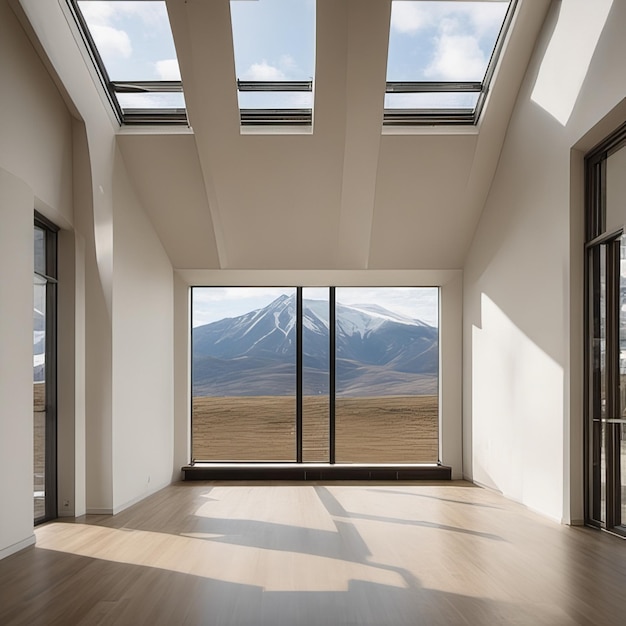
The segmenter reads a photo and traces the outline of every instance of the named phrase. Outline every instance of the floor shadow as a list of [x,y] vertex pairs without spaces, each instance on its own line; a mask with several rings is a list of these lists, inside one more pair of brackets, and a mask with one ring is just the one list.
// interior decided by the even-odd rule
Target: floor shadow
[[502,507],[482,503],[470,502],[454,499],[437,496],[433,496],[425,494],[412,492],[401,491],[393,489],[386,490],[380,489],[372,488],[367,490],[368,492],[383,493],[387,495],[394,495],[394,494],[434,500],[474,507],[501,510],[503,510]]
[[[6,626],[32,625],[37,626],[99,625],[170,626],[182,624],[214,626],[412,626],[423,624],[430,626],[514,624],[527,625],[566,625],[588,623],[582,617],[595,607],[582,611],[580,606],[565,606],[561,603],[516,603],[425,588],[418,584],[407,589],[352,579],[345,589],[318,591],[298,591],[298,581],[294,580],[290,590],[266,591],[261,582],[258,586],[229,582],[140,565],[113,562],[32,547],[0,562],[0,623]],[[624,623],[617,603],[613,603],[603,625],[612,626]]]
[[336,517],[345,517],[351,519],[358,519],[393,524],[430,528],[452,532],[466,534],[494,541],[507,541],[500,536],[490,533],[483,532],[421,520],[411,520],[366,514],[348,512],[326,487],[316,486],[315,489],[320,499],[330,514]]

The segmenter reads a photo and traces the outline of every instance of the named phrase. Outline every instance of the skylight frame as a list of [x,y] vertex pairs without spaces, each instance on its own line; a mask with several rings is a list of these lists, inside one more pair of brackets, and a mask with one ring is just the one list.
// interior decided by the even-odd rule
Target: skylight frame
[[[310,72],[296,72],[296,76],[285,70],[286,76],[270,79],[260,78],[246,79],[246,74],[241,65],[241,60],[247,56],[240,57],[240,47],[238,43],[242,38],[241,22],[234,19],[233,7],[237,0],[230,0],[231,22],[231,32],[235,63],[236,82],[241,126],[279,126],[290,127],[297,126],[313,127],[313,86],[315,78],[315,59],[317,7],[314,8],[312,29],[311,33],[312,55]],[[280,106],[254,107],[241,106],[241,94],[251,92],[267,94],[280,92],[284,94],[300,92],[305,92],[311,94],[310,106]],[[274,69],[281,66],[276,66],[276,57],[270,53],[267,57]],[[267,63],[263,53],[257,59],[263,64]],[[284,51],[286,56],[291,57],[292,50],[288,48]],[[308,57],[299,56],[300,62]],[[268,52],[263,45],[262,52]],[[254,36],[247,40],[255,41]],[[300,68],[306,67],[306,61]],[[236,29],[236,22],[240,25]],[[252,59],[248,56],[248,62]],[[280,37],[276,38],[282,41]]]
[[[384,108],[383,115],[383,125],[388,127],[401,126],[469,125],[476,125],[482,112],[494,73],[502,51],[506,37],[518,4],[518,0],[510,0],[508,7],[497,37],[482,81],[386,81],[385,94],[404,93],[479,93],[476,105],[472,108]],[[448,0],[452,2],[462,2],[465,0]]]
[[[131,93],[183,93],[182,80],[152,80],[112,81],[84,16],[78,5],[78,0],[66,0],[70,11],[75,21],[93,65],[116,119],[120,125],[189,125],[186,108],[144,108],[124,109],[119,102],[118,94]],[[122,2],[126,0],[114,0]],[[162,0],[165,7],[165,0]]]
[[[312,126],[313,108],[302,108],[240,108],[240,120],[242,126],[286,125],[291,126]],[[270,81],[237,79],[237,89],[239,93],[252,92],[262,93],[279,92],[313,92],[313,80]]]

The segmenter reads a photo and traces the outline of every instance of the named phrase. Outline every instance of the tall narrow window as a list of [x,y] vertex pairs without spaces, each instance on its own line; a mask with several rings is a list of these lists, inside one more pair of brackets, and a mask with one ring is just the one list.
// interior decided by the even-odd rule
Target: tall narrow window
[[479,115],[506,31],[516,2],[507,0],[480,0],[476,1],[454,0],[393,0],[392,6],[385,103],[385,124],[475,123]]
[[33,469],[34,515],[35,524],[57,517],[56,498],[56,283],[56,228],[39,216],[36,216],[34,230],[34,286],[33,309],[33,439],[34,464]]
[[269,124],[312,125],[314,68],[315,62],[315,0],[230,0],[234,53],[241,121],[242,125],[265,125]]
[[623,127],[587,157],[586,256],[586,394],[585,411],[586,523],[626,536],[626,236],[624,232],[626,197],[626,127]]

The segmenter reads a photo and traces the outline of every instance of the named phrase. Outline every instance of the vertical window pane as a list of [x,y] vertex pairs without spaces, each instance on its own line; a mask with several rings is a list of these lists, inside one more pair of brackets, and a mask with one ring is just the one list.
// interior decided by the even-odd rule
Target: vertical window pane
[[46,272],[46,246],[45,233],[43,229],[35,227],[34,232],[34,271],[45,276]]
[[[622,235],[620,242],[619,308],[619,411],[619,418],[626,419],[626,236]],[[620,441],[617,446],[619,474],[617,485],[619,492],[618,496],[620,500],[620,517],[617,521],[618,525],[626,526],[626,424],[620,424],[615,428]],[[622,152],[626,154],[626,150],[622,149]]]
[[303,451],[303,462],[329,462],[329,292],[329,288],[303,288]]
[[391,463],[430,463],[438,461],[438,288],[336,288],[336,462]]
[[194,288],[192,299],[193,322],[192,339],[192,456],[194,460],[244,461],[294,461],[296,457],[295,418],[296,360],[295,289],[241,288]]
[[[46,365],[45,361],[46,351],[46,280],[35,274],[34,281],[33,338],[33,396],[34,400],[33,411],[33,451],[34,455],[33,478],[34,502],[34,519],[36,520],[44,517],[46,513],[45,504],[46,430]],[[35,256],[37,260],[37,250],[42,248],[37,243],[41,241],[40,234],[44,233],[39,229],[35,229]],[[45,262],[41,270],[45,272]]]
[[624,202],[626,198],[626,146],[615,152],[608,157],[606,161],[606,217],[605,232],[611,232],[623,228],[625,224],[624,209]]

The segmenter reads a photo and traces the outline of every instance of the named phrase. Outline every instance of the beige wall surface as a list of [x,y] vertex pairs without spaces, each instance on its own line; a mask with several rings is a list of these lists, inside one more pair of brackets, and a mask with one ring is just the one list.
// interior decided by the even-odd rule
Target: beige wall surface
[[0,500],[4,503],[0,517],[0,558],[33,541],[33,447],[32,394],[33,216],[35,208],[60,225],[67,227],[72,223],[72,147],[71,118],[59,93],[6,0],[0,1],[0,81],[4,86],[0,91],[0,248],[0,447]]
[[173,456],[173,296],[173,271],[170,263],[136,196],[126,172],[121,154],[117,151],[115,164],[114,219],[113,349],[113,509],[118,510],[171,483]]
[[[626,78],[622,61],[626,55],[626,3],[611,0],[589,3],[577,0],[554,1],[531,62],[511,120],[492,187],[465,266],[464,291],[464,475],[553,518],[574,523],[582,520],[582,393],[581,380],[582,346],[582,156],[594,143],[579,143],[626,95]],[[585,25],[584,41],[579,37],[581,24]]]
[[0,501],[4,503],[0,509],[0,558],[33,543],[33,391],[32,379],[33,235],[32,207],[34,199],[32,191],[24,182],[0,168],[0,424]]

